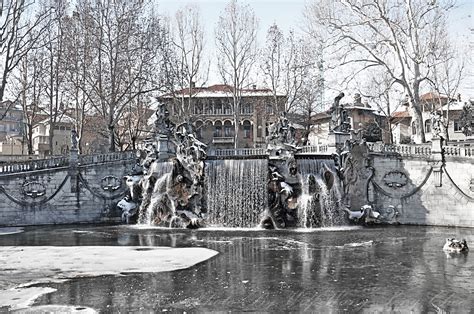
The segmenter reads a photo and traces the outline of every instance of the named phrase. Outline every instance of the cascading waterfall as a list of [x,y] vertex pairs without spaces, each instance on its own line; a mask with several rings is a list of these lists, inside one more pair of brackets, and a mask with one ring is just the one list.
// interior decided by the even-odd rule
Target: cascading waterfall
[[207,198],[207,205],[208,213],[206,221],[208,225],[214,226],[233,227],[254,227],[258,225],[261,218],[261,214],[267,207],[268,198],[267,193],[267,183],[268,161],[265,159],[236,159],[234,160],[207,160],[205,170],[205,183]]
[[166,183],[173,167],[173,163],[169,161],[163,162],[155,161],[151,168],[151,174],[144,176],[142,180],[146,180],[142,193],[142,202],[139,211],[138,224],[152,225],[154,216],[154,210],[159,207],[157,203],[161,201],[163,193],[166,193]]
[[340,181],[336,173],[336,169],[332,160],[305,159],[299,159],[297,162],[301,180],[302,194],[298,200],[298,226],[303,228],[318,227],[326,227],[344,224],[344,220],[342,212],[339,207],[341,203],[342,197],[340,190]]

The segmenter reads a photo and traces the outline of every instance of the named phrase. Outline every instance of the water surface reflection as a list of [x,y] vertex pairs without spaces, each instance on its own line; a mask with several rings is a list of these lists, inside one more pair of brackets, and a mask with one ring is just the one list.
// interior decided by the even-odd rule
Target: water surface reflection
[[175,272],[75,279],[55,286],[59,291],[39,298],[36,304],[78,304],[109,312],[180,310],[215,311],[256,311],[273,312],[290,311],[323,312],[344,311],[383,312],[392,310],[399,312],[430,312],[443,310],[458,313],[469,313],[474,306],[473,255],[447,256],[441,249],[447,236],[465,237],[469,243],[474,243],[474,231],[469,229],[458,229],[419,227],[374,228],[343,231],[302,233],[289,231],[191,231],[185,230],[141,229],[122,227],[77,227],[73,228],[43,228],[28,230],[21,234],[0,238],[0,245],[128,245],[184,247],[197,246],[207,247],[221,253],[215,257],[190,269]]

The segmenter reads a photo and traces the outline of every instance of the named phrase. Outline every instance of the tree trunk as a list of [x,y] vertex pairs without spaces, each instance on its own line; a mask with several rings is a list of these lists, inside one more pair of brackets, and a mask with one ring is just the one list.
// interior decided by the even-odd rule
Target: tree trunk
[[113,125],[109,125],[108,127],[109,137],[108,136],[109,144],[109,152],[115,152],[115,129]]
[[52,120],[50,118],[49,129],[48,137],[49,139],[49,155],[52,156],[54,151],[53,152],[54,147],[53,143],[54,135],[54,124]]
[[26,137],[27,135],[27,141],[28,153],[29,155],[33,155],[34,154],[33,147],[32,131],[33,129],[32,124],[28,124],[27,127],[27,132]]

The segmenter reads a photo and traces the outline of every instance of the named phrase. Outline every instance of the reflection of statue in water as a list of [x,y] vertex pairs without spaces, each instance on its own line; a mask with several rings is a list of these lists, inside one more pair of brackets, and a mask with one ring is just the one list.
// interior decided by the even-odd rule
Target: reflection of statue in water
[[341,99],[344,97],[344,93],[342,92],[337,96],[335,97],[333,106],[332,106],[330,110],[331,116],[331,122],[330,131],[343,132],[349,132],[350,130],[350,124],[348,120],[347,112],[344,110],[344,106],[340,104]]
[[76,130],[74,129],[72,129],[71,134],[71,149],[73,150],[77,150],[78,148],[78,135]]

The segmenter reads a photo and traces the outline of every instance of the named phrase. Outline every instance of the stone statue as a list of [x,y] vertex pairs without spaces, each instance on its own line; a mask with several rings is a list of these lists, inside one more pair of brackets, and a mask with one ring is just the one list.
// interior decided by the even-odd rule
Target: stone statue
[[464,104],[462,113],[460,119],[461,130],[465,136],[471,136],[474,132],[474,107],[473,103],[470,101]]
[[337,96],[335,97],[333,106],[330,108],[331,120],[330,131],[335,132],[344,132],[346,133],[350,131],[350,125],[347,114],[346,110],[344,110],[344,106],[340,104],[341,99],[344,97],[344,93],[342,92]]
[[271,154],[276,156],[291,155],[297,151],[296,142],[296,129],[292,126],[290,122],[286,116],[286,112],[282,112],[278,120],[270,125],[268,128],[268,132],[269,134],[266,138],[267,145],[267,149]]
[[71,134],[71,150],[77,150],[78,148],[78,135],[76,130],[74,129],[72,129]]
[[169,112],[165,103],[158,103],[158,108],[155,113],[156,118],[155,121],[155,133],[158,134],[164,134],[166,135],[171,134],[174,126],[174,124],[170,121],[169,116]]
[[444,121],[444,117],[442,116],[440,112],[432,112],[431,115],[431,122],[432,134],[433,138],[438,138],[445,139],[447,138],[446,133]]

